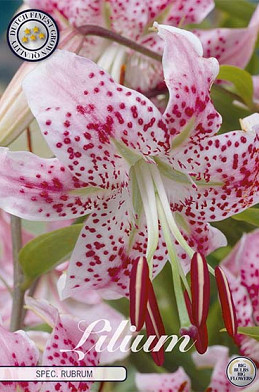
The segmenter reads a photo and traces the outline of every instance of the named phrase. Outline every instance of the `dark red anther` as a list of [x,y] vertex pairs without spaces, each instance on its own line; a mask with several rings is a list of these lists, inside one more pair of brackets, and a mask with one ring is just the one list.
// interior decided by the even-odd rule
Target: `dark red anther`
[[[159,309],[152,284],[150,284],[148,302],[146,317],[146,321],[145,319],[147,334],[149,336],[156,336],[151,345],[150,346],[151,350],[155,347],[159,340],[161,336],[165,335],[165,331],[163,323]],[[164,347],[162,346],[157,352],[151,351],[151,355],[154,361],[158,366],[162,366],[164,362]]]
[[207,318],[209,309],[210,293],[210,282],[208,266],[205,257],[199,253],[196,252],[193,256],[191,263],[191,278],[192,310],[193,324],[198,327],[206,323]]
[[145,321],[147,310],[148,295],[150,286],[151,285],[149,277],[149,269],[147,261],[145,257],[141,257],[133,262],[133,266],[131,271],[129,296],[130,302],[130,314],[131,324],[136,326],[136,331],[140,331],[142,328]]
[[203,354],[207,351],[208,345],[208,333],[206,323],[203,323],[198,329],[195,346],[198,353]]
[[228,333],[231,337],[235,337],[237,333],[237,321],[235,308],[232,295],[227,278],[223,270],[218,266],[215,269],[215,274],[219,295],[221,306],[224,323]]

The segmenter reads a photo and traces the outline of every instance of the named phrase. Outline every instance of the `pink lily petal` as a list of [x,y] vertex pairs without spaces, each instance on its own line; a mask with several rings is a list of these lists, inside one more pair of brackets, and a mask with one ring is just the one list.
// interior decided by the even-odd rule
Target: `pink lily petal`
[[[213,227],[203,219],[203,214],[204,216],[202,205],[199,200],[196,205],[192,200],[194,200],[188,191],[191,190],[178,183],[173,183],[167,182],[167,189],[170,196],[172,195],[171,200],[175,199],[175,202],[171,204],[171,208],[174,213],[179,229],[191,248],[198,252],[202,253],[206,256],[216,249],[227,245],[227,241],[225,235],[219,230]],[[183,268],[186,274],[190,268],[190,259],[186,253],[176,240],[175,244],[178,256],[180,259]],[[176,193],[172,194],[170,190],[172,186],[178,188],[180,200]]]
[[[112,142],[113,138],[122,142],[128,147],[142,153],[155,155],[167,147],[167,131],[161,115],[157,109],[142,95],[117,84],[103,71],[95,64],[88,60],[64,51],[57,51],[50,59],[37,67],[25,80],[24,89],[33,113],[38,121],[42,131],[51,148],[59,159],[67,165],[72,172],[90,185],[105,188],[110,187],[127,180],[126,172],[127,165],[118,153]],[[61,96],[58,109],[56,96]],[[104,96],[108,97],[108,102],[99,99]],[[36,79],[38,88],[35,90]],[[88,170],[89,166],[95,170]]]
[[79,189],[87,185],[74,176],[56,159],[42,159],[28,152],[12,152],[5,148],[0,148],[0,174],[1,178],[0,197],[0,206],[10,213],[27,219],[36,220],[53,220],[74,218],[89,213],[94,205],[92,196],[81,193]]
[[198,36],[202,43],[204,50],[204,57],[216,57],[220,64],[228,64],[243,68],[247,65],[253,53],[259,30],[259,8],[258,6],[247,28],[225,28],[201,31],[203,30],[195,30],[194,33]]
[[90,23],[100,25],[100,21],[102,21],[102,1],[98,0],[59,0],[58,2],[54,0],[26,0],[26,2],[31,8],[38,9],[42,10],[50,14],[55,18],[57,15],[56,10],[64,17],[69,20],[69,22],[77,27]]
[[[108,352],[105,348],[109,342],[121,322],[125,319],[123,315],[118,312],[110,306],[101,301],[101,299],[97,291],[85,289],[82,293],[73,296],[73,297],[66,300],[60,300],[57,289],[57,280],[59,275],[57,271],[53,271],[46,276],[42,277],[39,285],[35,293],[35,298],[44,298],[51,304],[61,312],[79,320],[84,320],[88,325],[99,319],[105,319],[109,320],[111,327],[111,332],[105,332],[102,334],[107,335],[107,340],[103,346],[104,350],[100,354],[100,364],[110,364],[114,362],[123,360],[130,353],[119,350],[112,352]],[[36,325],[42,322],[35,314],[36,313],[30,311],[27,313],[26,322],[30,325]],[[122,333],[118,340],[118,345],[121,343],[125,335]],[[54,324],[51,315],[47,316],[45,311],[49,323]],[[129,328],[125,328],[125,334],[130,335]],[[93,298],[93,294],[95,294],[95,298]]]
[[172,5],[168,16],[164,22],[166,24],[172,25],[177,27],[180,25],[182,26],[188,24],[200,23],[212,10],[214,7],[214,0],[175,0],[171,1]]
[[[215,221],[224,219],[243,210],[259,201],[258,186],[258,180],[259,164],[257,151],[259,143],[259,115],[255,114],[243,120],[250,127],[243,131],[237,131],[209,138],[204,139],[199,142],[190,142],[178,150],[174,151],[174,167],[178,164],[182,171],[189,174],[196,182],[197,188],[193,185],[191,193],[186,192],[185,200],[186,204],[179,207],[195,219],[197,216],[202,221]],[[199,181],[203,181],[207,186],[199,185]],[[210,181],[213,185],[209,186]]]
[[248,234],[244,234],[242,238],[227,258],[223,260],[222,265],[232,272],[232,274],[239,278],[241,284],[246,290],[249,296],[251,303],[253,307],[253,313],[255,322],[259,325],[259,302],[258,298],[259,292],[259,281],[258,283],[259,269],[258,263],[259,257],[258,252],[259,234],[259,230],[255,230],[254,232]]
[[146,374],[136,373],[136,384],[138,391],[143,392],[161,392],[159,391],[168,392],[191,392],[191,386],[190,379],[182,367],[179,367],[178,370],[173,373],[165,374],[150,373]]
[[[249,234],[245,234],[229,255],[223,260],[222,264],[229,280],[230,288],[236,305],[238,326],[244,327],[249,326],[259,325],[259,306],[258,295],[259,291],[258,276],[258,251],[259,229]],[[241,354],[251,357],[256,363],[259,363],[259,343],[252,339],[244,335],[238,334],[235,340],[240,347]]]
[[197,353],[193,353],[192,356],[197,368],[213,368],[213,371],[208,391],[213,392],[235,392],[237,388],[231,384],[228,380],[226,376],[226,368],[228,363],[230,359],[228,355],[228,348],[221,346],[212,346],[208,348],[206,353],[201,355]]
[[163,57],[163,66],[165,79],[170,95],[168,105],[164,114],[172,136],[179,134],[182,129],[194,118],[194,124],[193,129],[189,136],[193,138],[195,137],[200,139],[208,135],[212,136],[218,131],[221,124],[221,118],[215,109],[211,101],[209,94],[210,88],[218,73],[219,69],[218,63],[215,58],[208,59],[202,58],[203,52],[200,41],[192,33],[169,26],[154,24],[158,29],[159,35],[165,40],[165,47]]
[[123,2],[119,0],[108,0],[111,10],[111,14],[110,18],[111,22],[111,28],[120,34],[125,35],[133,39],[137,39],[144,30],[148,21],[149,15],[148,8],[146,2],[141,2],[137,0],[130,0],[126,2]]
[[[135,218],[132,214],[132,207],[130,201],[129,189],[125,188],[120,191],[112,195],[108,199],[99,204],[98,208],[88,219],[85,227],[81,233],[70,261],[67,276],[66,285],[63,291],[63,298],[73,295],[79,294],[85,290],[92,289],[97,290],[105,299],[115,299],[124,295],[129,296],[129,277],[132,266],[132,262],[140,256],[145,254],[147,245],[147,230],[144,218],[140,223],[130,249],[129,244],[131,232],[135,227]],[[158,274],[167,260],[167,250],[163,239],[160,235],[157,249],[153,257],[154,261],[153,268],[153,275]]]
[[[43,354],[42,363],[45,366],[94,366],[98,365],[99,361],[98,353],[93,349],[90,348],[95,344],[95,338],[93,334],[89,338],[79,349],[86,354],[84,358],[80,360],[76,352],[59,352],[64,349],[69,350],[74,349],[77,345],[81,338],[83,333],[79,330],[77,322],[72,317],[59,315],[57,309],[43,300],[34,300],[33,298],[27,297],[27,305],[49,323],[54,328],[48,340]],[[65,392],[82,391],[90,390],[91,383],[79,382],[75,382],[63,383],[63,385],[59,383],[43,383],[42,392],[53,392],[60,389]]]
[[[0,366],[36,366],[38,362],[39,357],[39,353],[33,342],[29,338],[24,331],[10,332],[6,330],[0,325],[0,339],[1,351]],[[34,392],[38,391],[38,387],[33,383],[21,382],[23,383],[14,382],[12,383],[0,382],[0,386],[2,391],[9,392],[16,392],[18,386],[21,387],[23,392]]]

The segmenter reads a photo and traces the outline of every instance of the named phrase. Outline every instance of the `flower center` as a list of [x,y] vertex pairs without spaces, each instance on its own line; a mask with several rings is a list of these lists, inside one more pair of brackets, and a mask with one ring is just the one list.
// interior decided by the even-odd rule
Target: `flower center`
[[182,327],[191,325],[186,308],[182,284],[190,295],[190,288],[181,265],[177,257],[175,248],[173,242],[173,238],[178,242],[191,259],[195,252],[190,247],[181,233],[176,223],[173,215],[160,171],[156,163],[151,160],[148,162],[141,158],[133,167],[131,172],[132,176],[132,183],[133,199],[141,199],[146,219],[148,234],[148,240],[146,254],[146,258],[149,264],[150,278],[152,281],[153,261],[153,257],[158,245],[159,233],[159,223],[161,228],[168,251],[168,256],[171,264],[173,276],[173,280],[178,310]]

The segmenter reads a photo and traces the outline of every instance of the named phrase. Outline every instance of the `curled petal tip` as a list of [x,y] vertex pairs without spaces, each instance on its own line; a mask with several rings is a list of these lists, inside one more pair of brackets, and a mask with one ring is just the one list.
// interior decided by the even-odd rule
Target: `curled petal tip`
[[142,329],[145,319],[147,309],[148,295],[150,285],[149,274],[149,270],[147,261],[145,257],[141,257],[134,261],[133,266],[131,271],[130,282],[130,314],[131,324],[136,326],[136,331],[140,331]]
[[237,321],[235,308],[232,295],[228,281],[223,269],[218,266],[215,269],[215,276],[217,284],[219,295],[221,306],[223,318],[226,329],[230,336],[233,337],[237,334]]
[[193,256],[191,263],[191,283],[192,305],[192,316],[194,325],[198,327],[206,322],[207,317],[209,309],[210,289],[210,282],[208,266],[205,257],[199,253],[196,252]]

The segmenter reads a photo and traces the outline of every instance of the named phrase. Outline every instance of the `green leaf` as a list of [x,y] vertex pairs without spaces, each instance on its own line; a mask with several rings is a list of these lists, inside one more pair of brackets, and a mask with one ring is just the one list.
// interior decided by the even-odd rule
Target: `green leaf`
[[232,219],[239,221],[243,221],[253,225],[259,227],[259,209],[257,208],[250,208],[236,215],[232,216]]
[[229,65],[220,65],[220,71],[217,79],[232,82],[234,85],[237,93],[248,107],[252,107],[253,103],[253,83],[251,75],[246,71],[237,67]]
[[252,4],[245,0],[237,0],[233,1],[225,0],[215,0],[216,9],[217,8],[225,12],[226,12],[232,16],[238,17],[240,19],[246,21],[246,24],[248,24],[254,11],[255,11],[256,5]]
[[[259,341],[259,326],[255,327],[238,327],[238,333],[241,334],[248,336],[258,341]],[[226,331],[225,327],[224,329],[221,329],[220,332],[226,332]]]
[[22,285],[24,289],[27,289],[35,279],[48,272],[56,266],[69,258],[74,248],[79,235],[84,224],[75,224],[70,226],[41,235],[26,244],[21,250],[19,254],[19,261],[23,270],[25,280]]

